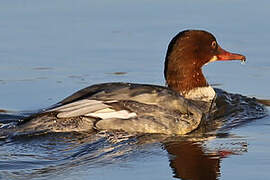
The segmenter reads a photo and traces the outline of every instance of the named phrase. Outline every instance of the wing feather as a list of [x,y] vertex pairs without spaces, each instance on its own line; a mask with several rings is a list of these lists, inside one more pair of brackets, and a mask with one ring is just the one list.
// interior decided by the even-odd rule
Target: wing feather
[[73,109],[69,111],[64,111],[57,114],[57,117],[60,118],[67,118],[79,116],[85,115],[89,113],[94,112],[98,110],[104,109],[109,107],[111,107],[105,104],[99,103],[97,104],[90,105],[84,106],[82,107],[77,109]]
[[58,111],[70,111],[81,108],[82,107],[89,106],[97,104],[101,104],[103,103],[102,101],[92,100],[86,99],[82,99],[84,100],[81,100],[74,102],[64,105],[54,108],[49,110],[49,112]]

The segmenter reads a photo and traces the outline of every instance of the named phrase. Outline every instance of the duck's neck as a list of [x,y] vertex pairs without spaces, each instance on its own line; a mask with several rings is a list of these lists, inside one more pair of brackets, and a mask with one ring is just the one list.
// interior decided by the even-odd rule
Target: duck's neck
[[195,88],[202,87],[206,87],[209,85],[208,84],[205,78],[202,73],[202,71],[199,67],[198,69],[184,68],[175,67],[175,68],[171,69],[173,68],[168,69],[166,73],[166,81],[169,87],[175,91],[179,92],[183,95],[187,94],[189,91]]
[[185,97],[189,99],[197,100],[210,101],[215,97],[215,92],[212,87],[208,84],[202,72],[201,68],[195,68],[189,67],[181,68],[181,66],[175,66],[169,68],[164,72],[166,72],[165,76],[168,87],[177,92],[178,92]]

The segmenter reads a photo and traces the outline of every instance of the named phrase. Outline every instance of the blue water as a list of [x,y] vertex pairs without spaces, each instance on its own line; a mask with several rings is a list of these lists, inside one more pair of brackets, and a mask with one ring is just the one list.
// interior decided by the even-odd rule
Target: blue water
[[[266,0],[252,2],[247,0],[229,1],[222,0],[216,1],[178,1],[174,0],[164,1],[138,0],[133,2],[120,0],[111,1],[61,0],[54,1],[28,0],[0,1],[0,109],[15,110],[33,110],[43,108],[55,103],[79,89],[95,83],[114,81],[119,81],[156,84],[163,85],[163,65],[168,43],[175,34],[184,29],[204,29],[214,33],[222,48],[246,55],[247,63],[243,65],[238,62],[218,62],[209,64],[203,69],[210,84],[231,92],[263,99],[270,99],[270,86],[268,82],[270,74],[269,52],[270,26],[268,22],[270,3]],[[270,158],[270,126],[269,116],[229,131],[229,136],[190,141],[176,140],[168,144],[158,138],[138,140],[130,139],[114,143],[102,137],[97,138],[94,134],[83,135],[75,134],[54,134],[37,137],[25,137],[12,140],[0,140],[0,179],[137,179],[201,179],[208,174],[208,179],[265,179],[269,178]],[[119,75],[114,72],[126,72]]]

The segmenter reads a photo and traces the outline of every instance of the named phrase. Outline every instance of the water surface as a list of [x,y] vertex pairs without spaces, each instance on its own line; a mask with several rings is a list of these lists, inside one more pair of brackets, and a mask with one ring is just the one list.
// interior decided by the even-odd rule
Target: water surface
[[[246,55],[247,62],[244,66],[237,62],[219,62],[210,64],[204,67],[204,72],[210,83],[230,92],[266,99],[270,98],[269,78],[270,74],[269,52],[270,26],[268,22],[270,2],[266,1],[251,2],[246,0],[230,1],[221,0],[217,1],[178,1],[174,0],[164,1],[139,1],[130,2],[121,0],[109,1],[60,0],[56,1],[27,0],[2,1],[0,7],[0,88],[0,109],[15,110],[33,110],[43,108],[55,103],[79,89],[95,83],[114,81],[119,81],[156,84],[163,85],[163,64],[168,43],[175,34],[184,29],[204,29],[214,33],[221,46],[225,49]],[[58,133],[44,136],[25,137],[9,140],[0,140],[0,178],[5,179],[78,179],[205,179],[268,179],[270,164],[269,116],[233,129],[223,136],[189,140],[179,138],[169,139],[162,137],[146,137],[116,140],[91,134]]]

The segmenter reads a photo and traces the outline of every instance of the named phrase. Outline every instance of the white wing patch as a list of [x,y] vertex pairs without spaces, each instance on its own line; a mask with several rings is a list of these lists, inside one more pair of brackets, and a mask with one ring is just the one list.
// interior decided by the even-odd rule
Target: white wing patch
[[91,112],[93,112],[101,109],[108,108],[109,106],[104,104],[98,103],[100,104],[96,104],[84,106],[77,109],[72,110],[68,111],[66,111],[58,113],[57,117],[60,118],[66,118],[79,116],[87,114]]
[[68,118],[80,116],[85,116],[98,118],[105,119],[117,118],[122,119],[128,119],[134,117],[136,117],[136,113],[127,111],[128,110],[121,110],[117,111],[111,108],[113,107],[111,106],[103,103],[109,103],[118,102],[116,101],[102,101],[85,99],[81,100],[55,108],[54,108],[48,111],[51,112],[59,112],[57,115],[58,118]]
[[103,112],[98,112],[86,114],[86,116],[97,117],[103,119],[119,118],[120,119],[128,119],[134,117],[136,117],[136,113],[133,112],[131,113],[126,110],[119,110],[121,111],[107,112],[101,113]]

